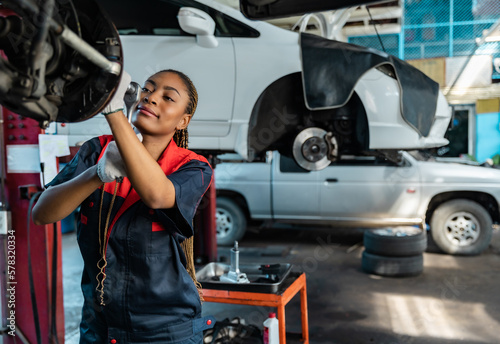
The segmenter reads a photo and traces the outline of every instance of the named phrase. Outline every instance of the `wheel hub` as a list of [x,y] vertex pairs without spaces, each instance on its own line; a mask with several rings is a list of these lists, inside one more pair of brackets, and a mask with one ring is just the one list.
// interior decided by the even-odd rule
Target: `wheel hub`
[[298,134],[294,141],[292,150],[293,156],[298,165],[307,170],[314,171],[326,168],[331,163],[331,157],[336,157],[338,148],[336,139],[321,128],[311,127],[306,129],[305,129]]
[[216,235],[219,239],[220,238],[227,236],[233,229],[233,223],[232,218],[229,212],[228,212],[223,209],[217,209],[216,214]]
[[478,240],[480,233],[480,225],[478,219],[471,214],[466,212],[460,212],[452,215],[448,218],[445,224],[446,230],[446,236],[449,241],[455,245],[460,247],[464,246],[468,246],[472,244]]

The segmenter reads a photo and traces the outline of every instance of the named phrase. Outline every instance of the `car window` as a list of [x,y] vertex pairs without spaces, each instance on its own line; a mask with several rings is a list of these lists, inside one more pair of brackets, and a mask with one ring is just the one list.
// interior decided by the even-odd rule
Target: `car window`
[[[397,164],[393,162],[382,157],[368,156],[352,156],[346,155],[335,161],[330,163],[329,167],[342,166],[397,166]],[[312,172],[299,166],[293,158],[280,155],[280,172],[287,173],[307,173]]]
[[210,14],[214,20],[216,24],[216,36],[225,37],[259,37],[259,32],[229,16],[205,6],[206,12]]
[[292,158],[281,155],[280,158],[280,172],[289,173],[310,173],[311,171],[304,169],[298,165],[294,159]]
[[192,0],[150,0],[145,3],[140,1],[132,0],[121,0],[118,6],[115,0],[101,0],[100,3],[108,12],[120,35],[151,35],[174,36],[187,36],[191,35],[183,31],[180,27],[177,19],[177,15],[181,7],[193,7],[202,10],[211,15],[216,24],[215,36],[220,37],[259,37],[258,31],[212,8]]
[[347,155],[341,157],[341,159],[335,161],[330,164],[329,167],[342,166],[396,166],[396,164],[389,160],[382,157],[374,156],[351,156]]

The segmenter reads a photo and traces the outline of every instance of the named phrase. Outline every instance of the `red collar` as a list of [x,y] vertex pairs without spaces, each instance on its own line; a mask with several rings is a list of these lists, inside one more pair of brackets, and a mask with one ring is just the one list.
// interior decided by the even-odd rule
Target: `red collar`
[[[177,146],[173,139],[172,139],[167,147],[157,161],[167,176],[178,170],[183,165],[191,160],[197,160],[205,162],[208,164],[208,161],[203,157],[191,151]],[[115,223],[126,210],[138,201],[140,200],[140,198],[136,191],[133,189],[129,179],[125,177],[121,183],[119,183],[117,191],[117,197],[123,197],[125,200],[112,221],[109,227],[108,234],[108,238]],[[114,140],[112,135],[105,135],[99,137],[102,149],[98,159],[99,161],[102,157],[107,145]],[[113,195],[115,189],[116,181],[114,182],[104,184],[104,191]]]

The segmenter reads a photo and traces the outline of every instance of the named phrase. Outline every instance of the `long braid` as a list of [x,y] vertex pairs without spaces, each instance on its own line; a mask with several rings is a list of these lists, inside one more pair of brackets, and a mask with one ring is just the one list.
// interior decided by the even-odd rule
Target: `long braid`
[[173,138],[178,147],[188,149],[188,133],[187,129],[183,129],[181,130],[177,130],[174,135]]
[[[198,291],[201,301],[204,301],[203,297],[202,288],[201,284],[197,280],[196,276],[196,272],[194,262],[194,236],[190,236],[190,237],[181,242],[181,246],[184,252],[186,259],[187,264],[186,269],[193,281]],[[175,133],[173,138],[178,147],[188,149],[188,133],[187,129],[183,129],[175,132]]]
[[[201,301],[204,301],[201,284],[197,281],[194,260],[194,236],[191,236],[180,243],[187,261],[186,269],[193,281],[198,291]],[[196,109],[198,100],[198,95],[195,87],[189,77],[179,71],[173,70],[164,70],[160,72],[169,72],[177,74],[185,83],[189,96],[189,102],[186,109],[186,113],[193,115]],[[182,129],[175,132],[173,138],[178,147],[188,149],[188,141],[189,137],[187,129]]]

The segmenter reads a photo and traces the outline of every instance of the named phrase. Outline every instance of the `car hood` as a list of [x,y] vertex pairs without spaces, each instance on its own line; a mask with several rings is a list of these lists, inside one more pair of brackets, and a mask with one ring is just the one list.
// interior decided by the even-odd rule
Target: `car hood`
[[428,182],[433,183],[437,182],[456,183],[471,183],[475,184],[480,183],[494,183],[500,185],[500,170],[495,168],[479,166],[475,166],[453,162],[439,162],[422,161],[418,162],[420,169],[422,182]]
[[387,66],[394,71],[394,76],[400,85],[401,95],[400,101],[402,117],[424,137],[429,135],[436,113],[439,85],[416,68],[393,56],[377,50],[356,45],[327,39],[314,35],[302,33],[300,39],[302,59],[303,79],[304,90],[307,107],[312,110],[326,109],[339,107],[345,104],[354,92],[354,87],[365,72],[372,68]]

